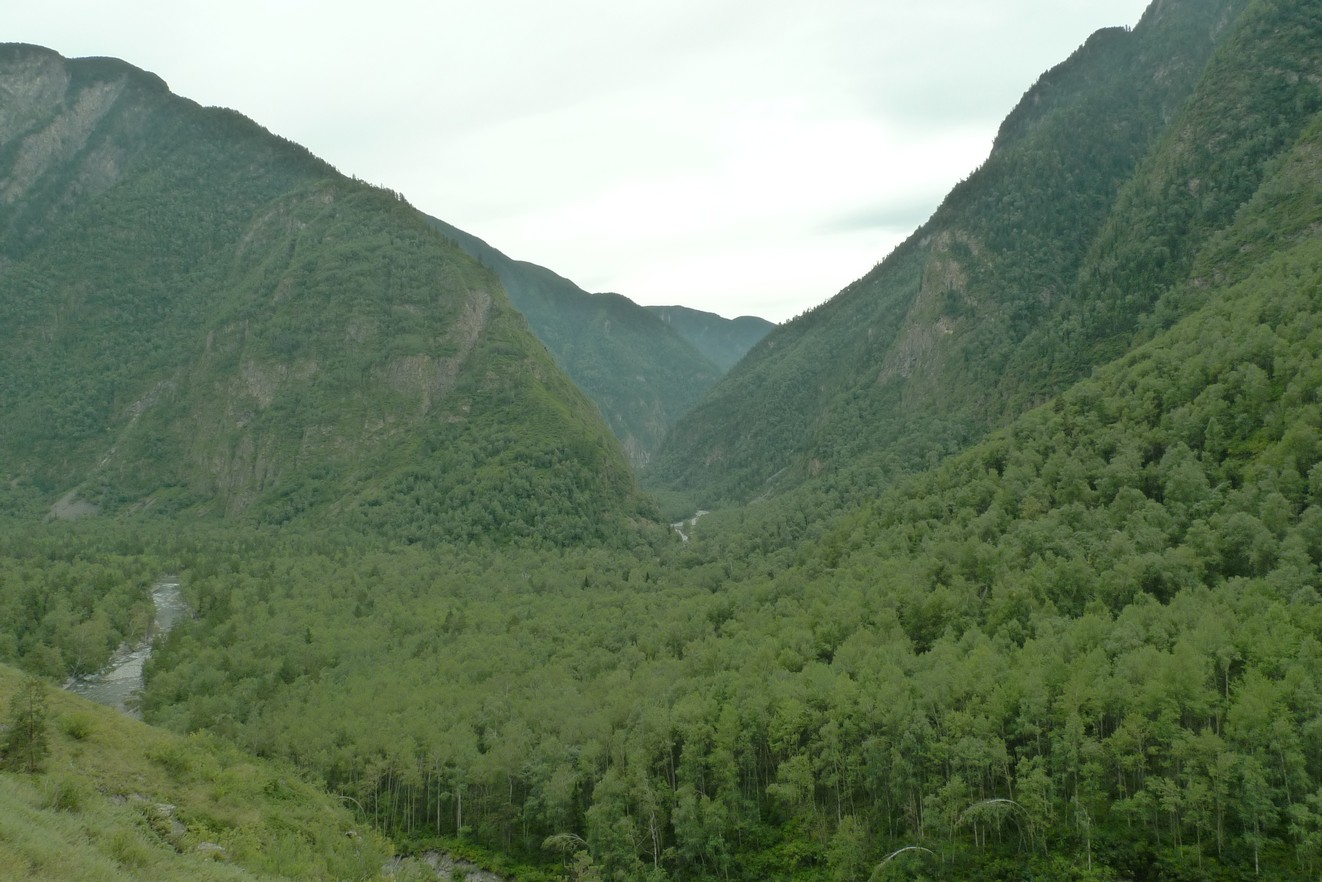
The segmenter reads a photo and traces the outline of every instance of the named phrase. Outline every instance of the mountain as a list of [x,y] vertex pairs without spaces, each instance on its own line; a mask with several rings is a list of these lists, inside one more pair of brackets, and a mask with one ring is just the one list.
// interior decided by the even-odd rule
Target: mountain
[[844,488],[860,484],[859,469],[883,478],[928,465],[1065,387],[1180,314],[1163,292],[1186,275],[1192,259],[1233,216],[1318,105],[1313,59],[1299,48],[1312,45],[1310,13],[1236,0],[1167,0],[1152,5],[1135,28],[1100,30],[1063,64],[1045,73],[1004,121],[987,161],[949,194],[932,218],[868,274],[822,305],[772,332],[676,428],[651,465],[649,483],[694,494],[706,503],[750,498],[796,486],[815,475]]
[[617,293],[586,293],[574,283],[541,266],[512,259],[480,239],[433,217],[428,220],[454,243],[499,277],[513,304],[525,315],[532,329],[569,376],[595,402],[635,466],[645,465],[672,425],[717,382],[725,369],[698,345],[643,308]]
[[680,306],[650,306],[646,309],[656,315],[726,373],[750,350],[775,327],[773,323],[759,317],[745,316],[727,319],[715,314]]
[[591,404],[551,360],[490,272],[453,246],[399,196],[351,179],[232,111],[204,108],[170,93],[161,79],[113,59],[67,60],[37,46],[7,45],[0,48],[0,461],[3,510],[60,514],[156,512],[340,524],[408,541],[491,538],[574,542],[616,531],[644,509],[623,454]]
[[865,880],[882,866],[926,878],[1021,880],[1315,879],[1322,862],[1322,735],[1318,722],[1322,656],[1322,114],[1316,114],[1170,295],[1201,300],[1180,320],[958,454],[812,522],[808,537],[793,539],[806,514],[792,493],[705,516],[688,538],[633,554],[599,548],[453,558],[414,548],[361,556],[264,536],[197,549],[185,577],[200,605],[155,662],[144,711],[170,728],[230,733],[252,748],[305,760],[397,835],[472,837],[555,875],[572,861],[581,878]]
[[[678,532],[636,529],[623,541],[402,543],[324,508],[260,529],[236,517],[4,519],[0,539],[0,659],[52,677],[95,668],[120,641],[144,634],[153,574],[173,573],[195,615],[174,627],[147,664],[143,717],[191,738],[147,753],[149,766],[205,784],[204,796],[250,795],[253,807],[315,805],[265,770],[228,777],[186,746],[224,738],[266,758],[296,763],[407,850],[450,846],[500,853],[513,878],[831,882],[875,878],[1111,880],[1316,880],[1322,870],[1322,11],[1307,3],[1155,1],[1135,31],[1105,30],[1039,82],[1006,121],[988,164],[956,189],[916,237],[835,300],[770,333],[729,374],[694,419],[719,443],[670,476],[686,492],[757,499],[716,509]],[[106,848],[134,861],[147,834],[89,794],[132,795],[141,764],[84,785],[76,751],[101,747],[102,727],[59,720],[69,758],[40,783],[0,772],[1,825],[18,815],[80,855]],[[508,471],[454,466],[491,512],[509,513]],[[515,424],[486,413],[481,424],[505,429],[491,444],[527,444]],[[20,510],[37,489],[20,481],[9,497]],[[761,443],[760,432],[797,441],[782,452]],[[216,814],[188,808],[187,820],[214,828]],[[421,524],[432,496],[406,497]],[[79,394],[81,373],[50,392]],[[71,816],[81,792],[94,817]],[[22,728],[1,732],[8,751]]]

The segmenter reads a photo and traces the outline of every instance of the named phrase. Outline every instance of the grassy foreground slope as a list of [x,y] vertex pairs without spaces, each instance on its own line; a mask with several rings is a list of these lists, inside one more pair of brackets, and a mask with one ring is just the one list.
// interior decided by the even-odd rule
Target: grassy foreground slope
[[[314,788],[289,766],[253,759],[213,739],[169,734],[74,696],[45,687],[50,751],[39,773],[0,771],[0,876],[6,879],[51,882],[115,882],[144,879],[237,882],[248,880],[375,879],[389,855],[389,844],[355,819],[342,800]],[[0,707],[6,707],[24,684],[23,674],[0,665]]]

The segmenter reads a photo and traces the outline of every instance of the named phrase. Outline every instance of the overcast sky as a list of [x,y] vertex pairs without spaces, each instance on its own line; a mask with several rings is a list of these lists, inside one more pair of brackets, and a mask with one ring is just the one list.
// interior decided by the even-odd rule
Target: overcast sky
[[617,291],[643,304],[682,304],[727,315],[756,314],[781,322],[827,299],[871,268],[935,210],[944,194],[985,159],[998,124],[1041,73],[1063,60],[1099,27],[1136,24],[1148,0],[491,0],[378,0],[374,2],[247,0],[200,4],[189,0],[44,0],[6,8],[0,39],[44,45],[68,56],[113,55],[162,76],[175,92],[204,104],[231,107],[328,160],[343,172],[403,192],[415,206],[479,236],[512,257],[545,265],[591,291]]

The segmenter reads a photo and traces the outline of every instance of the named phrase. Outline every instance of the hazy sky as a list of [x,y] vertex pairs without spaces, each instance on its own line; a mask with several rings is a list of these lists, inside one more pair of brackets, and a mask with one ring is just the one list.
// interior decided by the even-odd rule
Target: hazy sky
[[755,313],[780,322],[824,301],[872,267],[934,211],[946,191],[984,161],[999,122],[1043,71],[1063,60],[1098,27],[1136,24],[1148,0],[465,0],[378,0],[374,2],[246,0],[202,4],[186,0],[46,0],[6,8],[0,40],[41,44],[68,56],[113,55],[162,76],[175,92],[205,104],[232,107],[359,178],[403,192],[414,205],[488,241],[511,257],[541,263],[591,291],[617,291],[643,304],[682,304],[730,316]]

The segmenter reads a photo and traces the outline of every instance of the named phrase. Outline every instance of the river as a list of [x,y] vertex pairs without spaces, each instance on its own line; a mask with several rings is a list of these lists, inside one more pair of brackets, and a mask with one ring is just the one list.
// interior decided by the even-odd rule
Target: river
[[671,524],[672,528],[678,533],[683,542],[689,542],[690,536],[685,531],[686,527],[691,530],[701,518],[711,512],[704,510],[699,510],[689,519]]
[[136,645],[125,644],[114,654],[105,668],[93,675],[74,679],[65,685],[67,690],[116,709],[136,718],[141,718],[136,702],[143,686],[143,674],[146,661],[150,658],[154,641],[168,633],[177,623],[190,614],[177,580],[166,580],[154,585],[152,597],[155,608],[155,620],[146,638]]

